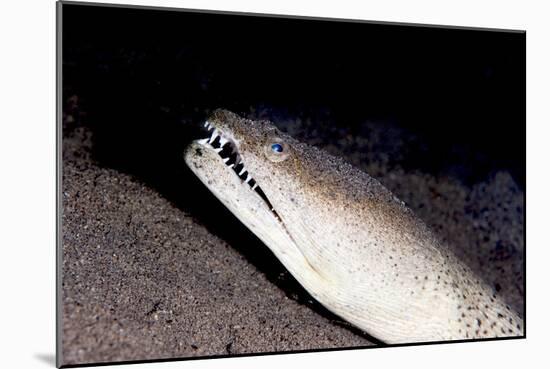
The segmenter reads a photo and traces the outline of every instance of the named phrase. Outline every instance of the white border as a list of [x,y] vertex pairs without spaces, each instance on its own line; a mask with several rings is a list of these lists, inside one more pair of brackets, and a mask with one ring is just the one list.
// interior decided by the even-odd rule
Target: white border
[[[1,100],[0,111],[0,249],[0,267],[2,290],[0,306],[2,322],[0,328],[1,346],[0,365],[7,368],[20,367],[52,367],[52,362],[43,359],[55,353],[55,107],[55,3],[51,0],[13,0],[2,4],[0,15],[1,60],[0,69]],[[117,3],[221,10],[449,25],[519,29],[527,29],[528,59],[528,138],[527,235],[528,269],[527,340],[476,343],[255,357],[131,365],[131,367],[196,368],[278,368],[292,366],[318,368],[357,365],[374,368],[398,366],[408,368],[458,368],[477,367],[518,368],[532,360],[549,361],[542,351],[547,347],[550,328],[548,324],[548,268],[550,244],[546,233],[549,183],[548,166],[549,114],[550,104],[548,11],[544,7],[544,1],[405,1],[354,2],[342,0],[329,2],[286,0],[252,1],[234,0],[230,2],[210,0],[192,1],[121,1]]]

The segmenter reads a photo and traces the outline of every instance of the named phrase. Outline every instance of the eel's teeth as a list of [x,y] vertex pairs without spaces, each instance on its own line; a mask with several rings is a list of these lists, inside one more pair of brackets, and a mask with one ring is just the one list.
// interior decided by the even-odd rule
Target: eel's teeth
[[213,131],[209,141],[207,142],[212,143],[213,143],[213,142],[218,136],[218,132],[215,128],[214,131]]
[[209,128],[210,124],[207,120],[206,122],[205,120],[204,127]]
[[209,139],[210,138],[206,138],[198,140],[198,143],[203,145],[207,143]]
[[220,147],[222,147],[229,142],[226,138],[222,137],[220,137]]
[[245,179],[245,183],[248,183],[251,179],[252,181],[252,176],[251,178],[250,174],[247,173],[247,178]]
[[[225,163],[226,163],[231,159],[227,157],[228,158],[224,158],[223,161]],[[221,152],[221,149],[220,150]]]
[[233,168],[234,167],[234,163],[227,166],[230,168]]
[[216,153],[220,153],[223,149],[221,147],[219,148],[214,149],[214,150]]
[[252,188],[253,191],[254,189],[255,191],[256,187],[258,187],[258,184],[254,184]]
[[239,176],[241,176],[246,170],[244,166],[243,167],[241,171],[240,170]]

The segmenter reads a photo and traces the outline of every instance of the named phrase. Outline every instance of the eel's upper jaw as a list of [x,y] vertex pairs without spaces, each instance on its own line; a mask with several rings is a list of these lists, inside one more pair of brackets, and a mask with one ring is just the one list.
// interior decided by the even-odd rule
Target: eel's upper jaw
[[241,155],[239,152],[238,147],[231,135],[222,131],[209,121],[205,121],[204,125],[210,137],[194,141],[201,145],[216,152],[221,157],[224,164],[236,174],[241,180],[243,184],[245,183],[249,185],[252,191],[254,191],[266,204],[268,208],[279,222],[282,222],[282,220],[267,197],[262,189],[246,168]]

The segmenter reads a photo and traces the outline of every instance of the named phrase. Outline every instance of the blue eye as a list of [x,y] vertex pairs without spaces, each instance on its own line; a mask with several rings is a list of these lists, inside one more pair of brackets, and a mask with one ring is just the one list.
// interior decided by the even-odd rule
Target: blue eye
[[272,151],[279,153],[283,152],[283,146],[281,144],[277,143],[273,143],[271,146]]

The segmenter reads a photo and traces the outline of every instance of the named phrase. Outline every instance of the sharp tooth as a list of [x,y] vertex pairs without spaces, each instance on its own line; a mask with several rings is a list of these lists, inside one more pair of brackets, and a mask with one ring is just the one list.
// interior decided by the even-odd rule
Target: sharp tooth
[[239,176],[241,176],[246,170],[244,167],[244,165],[241,171],[240,170]]
[[210,124],[207,120],[206,122],[205,120],[204,127],[209,128]]
[[207,138],[202,139],[198,140],[198,143],[203,145],[207,143],[209,139]]
[[234,166],[234,164],[232,164],[228,165],[229,168],[233,168]]
[[255,188],[259,186],[256,184],[254,184],[252,188],[252,190],[253,190],[257,189]]
[[220,137],[220,147],[223,147],[227,142],[228,144],[228,140],[226,138],[222,137]]
[[251,179],[252,181],[252,177],[248,174],[247,173],[247,178],[245,179],[245,183],[248,183]]
[[209,141],[207,142],[212,143],[213,143],[213,142],[218,136],[218,132],[215,128],[211,136]]
[[228,158],[224,158],[223,161],[225,163],[226,163],[231,159]]
[[218,148],[213,150],[218,153],[219,153],[224,149],[220,148]]

